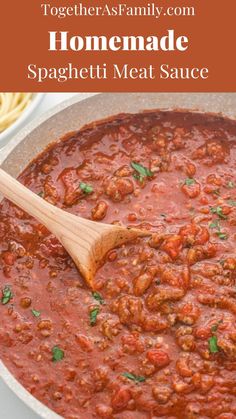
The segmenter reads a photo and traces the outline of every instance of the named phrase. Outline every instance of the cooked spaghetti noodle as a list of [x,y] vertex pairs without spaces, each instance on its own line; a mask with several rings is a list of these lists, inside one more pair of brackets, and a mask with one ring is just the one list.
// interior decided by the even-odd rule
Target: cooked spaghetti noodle
[[22,113],[31,101],[32,93],[0,93],[0,133],[6,129],[16,121],[20,117]]

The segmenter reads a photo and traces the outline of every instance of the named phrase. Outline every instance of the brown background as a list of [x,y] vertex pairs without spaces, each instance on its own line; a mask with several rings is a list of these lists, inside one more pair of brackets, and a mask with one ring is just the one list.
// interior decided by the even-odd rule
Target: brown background
[[[236,70],[235,47],[236,35],[235,14],[236,10],[236,0],[194,0],[190,1],[174,0],[156,0],[156,6],[196,6],[196,17],[168,17],[163,16],[159,19],[148,17],[68,17],[64,19],[43,16],[40,7],[42,2],[57,6],[70,6],[80,1],[56,0],[2,0],[0,8],[0,45],[1,50],[0,81],[0,91],[103,91],[197,91],[236,92],[236,86],[235,78]],[[31,63],[41,67],[65,67],[70,61],[74,66],[83,67],[92,64],[114,63],[123,64],[128,63],[133,66],[147,66],[151,64],[158,69],[160,65],[164,63],[177,67],[208,67],[210,76],[207,80],[160,80],[157,76],[156,80],[114,80],[110,78],[106,80],[73,80],[62,84],[54,80],[48,80],[42,83],[27,79],[27,66]],[[160,36],[166,34],[166,29],[175,29],[177,35],[188,35],[190,42],[189,49],[185,52],[55,52],[48,52],[49,38],[48,31],[67,30],[73,35],[105,35],[109,36],[120,35],[155,35]],[[83,3],[89,6],[106,4],[117,5],[118,1],[84,0]],[[147,5],[148,1],[128,0],[119,2],[134,6]]]

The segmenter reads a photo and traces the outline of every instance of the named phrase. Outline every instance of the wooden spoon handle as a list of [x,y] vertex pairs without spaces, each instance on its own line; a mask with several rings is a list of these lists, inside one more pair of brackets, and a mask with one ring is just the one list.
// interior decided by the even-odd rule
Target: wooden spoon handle
[[88,220],[74,215],[50,204],[35,194],[0,168],[0,192],[6,197],[36,219],[55,235],[71,256],[89,285],[93,288],[93,278],[99,264],[109,250],[139,236],[145,236],[150,235],[150,232],[142,231],[134,229],[129,229],[119,226],[103,224]]
[[28,213],[42,223],[48,228],[52,223],[58,213],[59,209],[48,203],[37,195],[24,186],[18,181],[4,171],[0,167],[0,191],[3,195]]
[[[70,238],[71,239],[76,235],[77,239],[82,241],[80,243],[89,247],[88,243],[86,244],[89,232],[92,236],[97,233],[97,234],[102,230],[106,231],[112,229],[112,226],[94,222],[72,214],[52,205],[30,190],[0,168],[0,191],[5,197],[24,210],[33,217],[43,224],[62,241],[63,241],[61,236]],[[78,235],[78,229],[80,234]]]

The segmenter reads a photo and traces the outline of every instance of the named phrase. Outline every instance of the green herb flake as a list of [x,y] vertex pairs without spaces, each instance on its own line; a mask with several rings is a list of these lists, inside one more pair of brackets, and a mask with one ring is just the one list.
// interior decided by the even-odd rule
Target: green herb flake
[[41,312],[37,310],[33,309],[31,311],[34,317],[39,317],[41,314]]
[[131,166],[138,174],[139,175],[135,174],[133,175],[134,177],[142,182],[145,177],[152,177],[153,175],[153,173],[147,168],[136,162],[131,162]]
[[219,348],[217,342],[217,336],[213,336],[208,340],[209,348],[209,349],[211,353],[215,353],[219,352]]
[[189,178],[185,179],[185,180],[184,184],[188,186],[190,186],[196,183],[196,180],[192,178]]
[[93,326],[95,325],[97,321],[97,317],[99,313],[100,309],[99,311],[99,307],[96,307],[90,311],[90,325]]
[[209,228],[212,229],[217,228],[215,229],[220,229],[220,227],[219,220],[216,220],[214,221],[209,224]]
[[227,184],[227,188],[231,189],[235,188],[235,182],[231,181],[230,180]]
[[5,286],[2,291],[2,295],[1,302],[4,306],[5,305],[11,300],[13,296],[10,286]]
[[82,191],[86,194],[91,194],[93,191],[93,187],[83,182],[81,182],[79,186]]
[[216,321],[218,322],[211,327],[211,331],[214,333],[215,331],[216,333],[218,329],[220,324],[223,323],[223,320],[218,320],[220,321]]
[[136,382],[137,383],[145,382],[146,380],[146,378],[142,376],[138,376],[134,374],[130,373],[124,373],[121,375],[128,379]]
[[38,196],[42,198],[44,197],[44,192],[42,190],[41,192],[37,193]]
[[104,300],[102,296],[97,292],[93,292],[92,294],[93,298],[101,304],[101,305],[104,304]]
[[216,206],[218,207],[211,207],[210,209],[211,213],[216,214],[217,214],[219,218],[226,220],[227,219],[227,215],[226,217],[222,212],[222,207],[220,206]]
[[64,351],[57,346],[54,346],[52,349],[52,361],[54,362],[61,361],[64,357]]
[[220,240],[227,240],[228,239],[228,235],[227,234],[220,231],[216,232],[216,233]]
[[220,196],[220,189],[219,188],[214,190],[211,192],[215,195]]
[[236,201],[234,200],[228,200],[227,202],[230,206],[235,207],[236,207]]
[[131,176],[134,176],[132,177],[142,183],[144,179],[144,176],[139,175],[141,174],[135,173]]
[[212,332],[216,332],[218,329],[218,325],[216,324],[212,326],[211,329]]

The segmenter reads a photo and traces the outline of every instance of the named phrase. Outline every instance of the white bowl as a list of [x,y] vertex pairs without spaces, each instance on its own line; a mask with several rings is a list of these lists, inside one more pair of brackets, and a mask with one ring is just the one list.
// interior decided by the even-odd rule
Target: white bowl
[[20,116],[15,122],[2,132],[0,134],[0,148],[4,147],[11,139],[16,132],[18,130],[28,121],[30,117],[33,113],[40,103],[44,96],[44,94],[42,93],[34,93],[31,100],[30,104],[26,107]]

